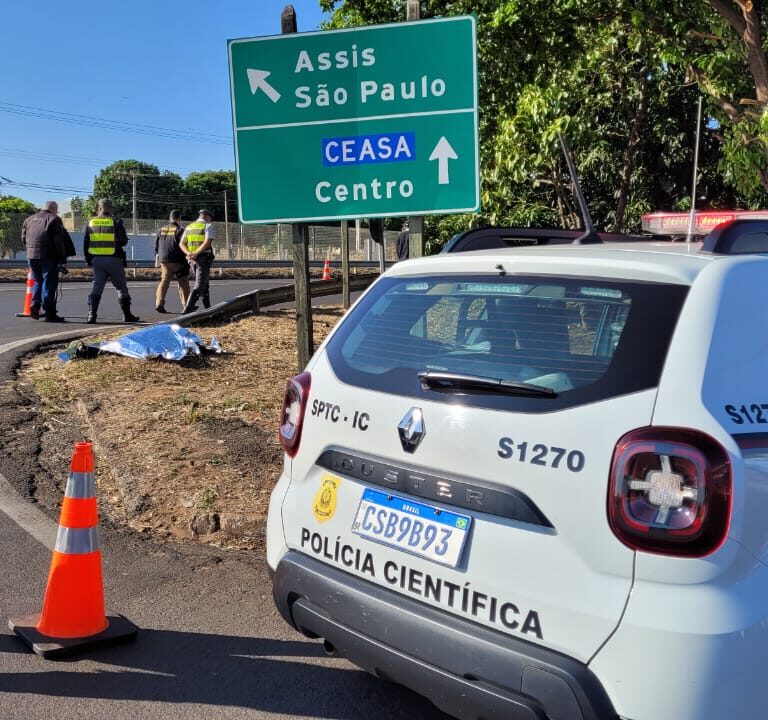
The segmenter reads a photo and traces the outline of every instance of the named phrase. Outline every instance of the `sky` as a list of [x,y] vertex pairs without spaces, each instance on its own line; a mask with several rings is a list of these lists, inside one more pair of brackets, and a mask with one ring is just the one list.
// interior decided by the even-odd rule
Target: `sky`
[[227,48],[228,39],[280,34],[280,15],[287,4],[292,4],[296,12],[299,32],[317,30],[324,17],[317,0],[218,0],[214,2],[202,0],[132,0],[128,3],[81,0],[71,2],[7,0],[3,6],[3,49],[0,68],[0,195],[18,196],[39,206],[51,198],[65,211],[72,196],[87,197],[100,170],[117,160],[135,159],[186,177],[191,171],[235,170]]

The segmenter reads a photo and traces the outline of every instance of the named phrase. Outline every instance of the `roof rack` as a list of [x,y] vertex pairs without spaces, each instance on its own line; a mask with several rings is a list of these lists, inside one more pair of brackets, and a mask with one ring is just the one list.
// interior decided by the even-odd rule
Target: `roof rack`
[[768,253],[768,220],[760,219],[737,219],[730,222],[720,225],[714,229],[705,237],[700,252],[723,255],[731,255],[761,253]]

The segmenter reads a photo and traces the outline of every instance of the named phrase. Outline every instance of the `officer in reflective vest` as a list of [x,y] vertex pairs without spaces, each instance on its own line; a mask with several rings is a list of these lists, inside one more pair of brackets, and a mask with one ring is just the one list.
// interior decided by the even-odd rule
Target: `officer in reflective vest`
[[89,310],[86,323],[96,323],[98,307],[108,278],[117,291],[118,299],[123,315],[123,322],[138,322],[139,318],[131,314],[131,301],[124,270],[125,252],[123,248],[129,243],[126,231],[121,220],[115,216],[112,201],[106,198],[98,200],[98,215],[89,221],[84,237],[84,252],[87,264],[94,268],[94,279],[88,301]]
[[212,216],[210,211],[201,208],[197,221],[190,223],[185,229],[179,246],[186,256],[194,275],[194,285],[183,311],[186,314],[197,309],[197,300],[201,298],[204,308],[210,307],[209,284],[210,269],[214,258],[212,242],[215,238],[215,232],[211,222]]

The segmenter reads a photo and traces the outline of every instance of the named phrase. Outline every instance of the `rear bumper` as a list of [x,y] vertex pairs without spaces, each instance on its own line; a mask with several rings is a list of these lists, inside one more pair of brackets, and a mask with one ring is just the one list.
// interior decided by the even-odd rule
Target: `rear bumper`
[[431,700],[437,707],[456,717],[469,720],[498,718],[508,720],[612,720],[618,717],[605,691],[595,675],[584,664],[566,656],[455,617],[355,577],[292,550],[281,559],[274,574],[273,591],[275,602],[285,620],[307,636],[324,638],[341,655],[383,679],[407,686]]

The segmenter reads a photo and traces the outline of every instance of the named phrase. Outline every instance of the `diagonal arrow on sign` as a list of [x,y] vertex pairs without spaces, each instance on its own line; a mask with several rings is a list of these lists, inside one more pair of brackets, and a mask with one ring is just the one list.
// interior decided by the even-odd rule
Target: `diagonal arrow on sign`
[[448,162],[449,159],[458,159],[458,156],[453,148],[444,136],[441,137],[429,157],[429,161],[438,160],[438,185],[450,184]]
[[249,68],[248,67],[247,72],[251,93],[254,94],[260,89],[275,103],[280,99],[281,95],[274,87],[267,82],[266,78],[270,76],[272,72]]

